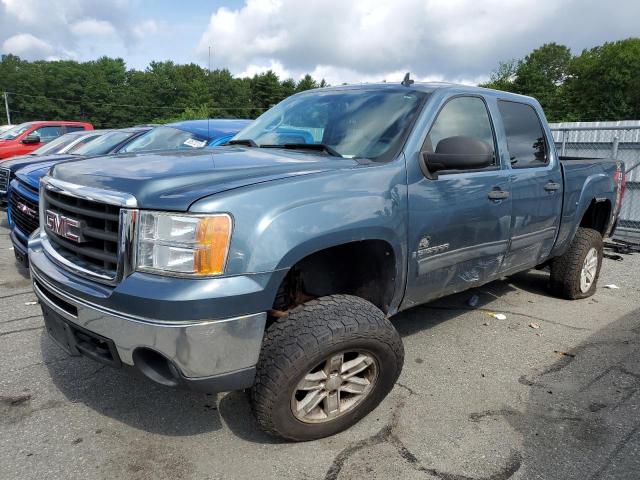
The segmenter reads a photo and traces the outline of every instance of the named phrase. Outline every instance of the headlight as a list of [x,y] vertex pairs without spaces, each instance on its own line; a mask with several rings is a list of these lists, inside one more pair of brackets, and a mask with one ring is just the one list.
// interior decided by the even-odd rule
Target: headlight
[[219,214],[207,216],[195,215],[177,215],[169,213],[140,211],[139,220],[136,263],[137,270],[157,273],[200,276],[218,275],[223,273],[229,246],[232,227],[232,220],[228,214]]

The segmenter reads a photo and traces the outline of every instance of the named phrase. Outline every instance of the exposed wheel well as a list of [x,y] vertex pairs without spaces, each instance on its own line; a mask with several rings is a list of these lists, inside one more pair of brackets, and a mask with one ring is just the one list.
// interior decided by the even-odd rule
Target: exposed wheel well
[[609,200],[598,202],[593,199],[581,220],[580,227],[589,228],[596,230],[604,237],[608,226],[611,214],[611,204]]
[[288,272],[280,286],[273,305],[272,316],[277,317],[286,315],[289,310],[313,298],[335,294],[350,294],[366,299],[386,313],[393,298],[395,288],[395,254],[390,244],[381,240],[365,240],[335,246],[313,253],[296,263]]

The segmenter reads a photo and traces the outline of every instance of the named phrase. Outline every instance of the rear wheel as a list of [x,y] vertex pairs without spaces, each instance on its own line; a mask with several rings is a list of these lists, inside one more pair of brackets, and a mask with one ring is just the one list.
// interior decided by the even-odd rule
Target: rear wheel
[[278,320],[270,326],[266,334],[257,368],[256,382],[251,391],[252,404],[260,427],[270,434],[298,441],[310,440],[329,436],[350,427],[376,407],[393,387],[403,365],[404,352],[400,336],[381,311],[372,304],[360,298],[346,295],[333,295],[313,300],[293,310],[289,315]]
[[587,228],[579,227],[569,249],[561,256],[554,259],[551,264],[551,289],[554,294],[567,299],[577,299],[589,297],[595,293],[603,256],[603,242],[601,234],[595,230]]

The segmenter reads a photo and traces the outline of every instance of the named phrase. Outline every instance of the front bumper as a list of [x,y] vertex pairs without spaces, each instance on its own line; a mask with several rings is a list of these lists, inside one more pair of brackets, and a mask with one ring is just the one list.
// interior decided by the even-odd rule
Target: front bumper
[[[79,331],[103,340],[114,347],[113,361],[104,362],[117,367],[120,363],[133,367],[156,382],[171,386],[182,387],[209,392],[234,390],[250,387],[253,382],[266,321],[266,312],[241,315],[219,319],[207,319],[195,320],[189,318],[189,301],[180,301],[184,320],[176,319],[171,321],[146,318],[109,308],[105,302],[108,298],[100,298],[100,304],[87,299],[86,286],[79,277],[75,279],[51,261],[38,245],[38,239],[29,242],[29,253],[33,288],[41,303],[45,316],[58,316],[58,326],[71,332]],[[73,346],[65,349],[73,354],[83,354],[100,361],[101,357]],[[152,282],[147,287],[151,292],[154,286]],[[55,271],[59,274],[57,278],[52,278]],[[65,278],[65,283],[61,285],[61,278]]]

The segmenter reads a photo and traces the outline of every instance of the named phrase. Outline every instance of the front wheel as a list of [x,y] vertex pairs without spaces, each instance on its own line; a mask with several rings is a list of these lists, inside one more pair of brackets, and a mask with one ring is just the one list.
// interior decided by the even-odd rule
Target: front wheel
[[294,309],[289,315],[278,320],[270,326],[266,334],[257,368],[256,381],[251,392],[252,404],[260,427],[270,434],[296,441],[312,440],[332,435],[352,426],[377,406],[391,390],[402,369],[404,352],[400,335],[377,307],[360,298],[346,295],[332,295],[311,301]]
[[603,258],[603,240],[601,235],[598,231],[587,228],[579,227],[571,244],[565,253],[551,262],[551,289],[554,294],[567,299],[579,299],[589,297],[595,293]]

